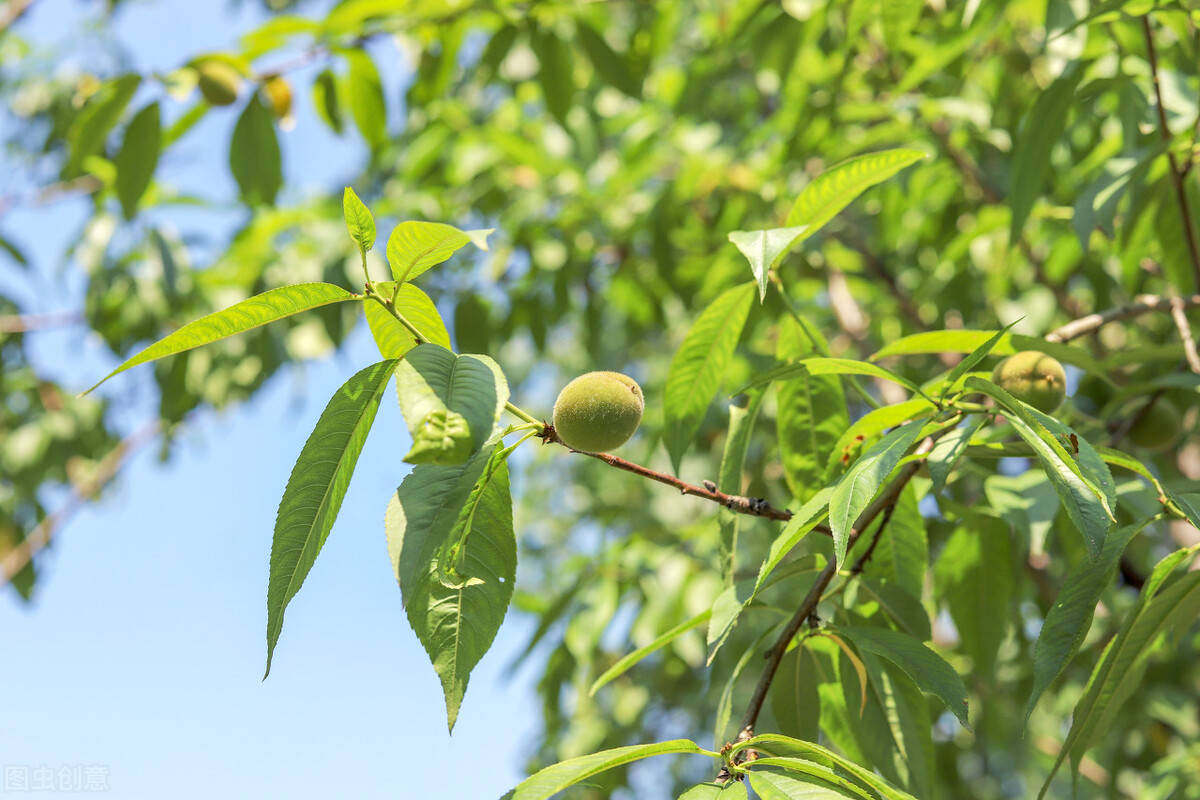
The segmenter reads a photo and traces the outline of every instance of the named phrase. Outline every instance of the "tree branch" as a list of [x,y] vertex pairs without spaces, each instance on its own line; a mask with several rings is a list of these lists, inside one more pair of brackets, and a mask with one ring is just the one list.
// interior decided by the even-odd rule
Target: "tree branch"
[[1170,297],[1171,315],[1180,336],[1184,349],[1186,362],[1193,373],[1200,374],[1200,356],[1197,352],[1196,344],[1188,321],[1185,312],[1185,307],[1183,299],[1177,296]]
[[0,586],[9,582],[41,551],[48,546],[59,528],[117,475],[132,454],[157,437],[161,429],[161,421],[155,420],[126,437],[102,459],[95,475],[90,480],[75,487],[64,505],[46,517],[19,543],[0,560]]
[[[1107,323],[1131,318],[1153,312],[1171,313],[1173,301],[1171,298],[1153,295],[1139,295],[1133,302],[1081,317],[1065,324],[1053,331],[1045,337],[1048,341],[1063,343],[1094,332]],[[1189,297],[1177,299],[1179,304],[1184,310],[1200,307],[1200,293]]]
[[[1191,262],[1195,287],[1200,291],[1200,249],[1193,226],[1189,202],[1183,180],[1183,174],[1173,153],[1169,148],[1167,152],[1171,177],[1182,219],[1185,237]],[[1168,123],[1162,94],[1157,57],[1149,15],[1141,18],[1155,96],[1161,137],[1169,146],[1172,138]]]

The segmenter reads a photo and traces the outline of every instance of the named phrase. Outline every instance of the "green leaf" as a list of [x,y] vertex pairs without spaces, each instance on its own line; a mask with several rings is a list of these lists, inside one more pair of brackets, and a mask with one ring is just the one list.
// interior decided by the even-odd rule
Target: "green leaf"
[[830,526],[834,537],[836,559],[839,566],[844,560],[852,528],[858,517],[876,496],[884,481],[921,434],[924,426],[915,422],[892,430],[857,460],[834,487],[830,500]]
[[967,691],[958,675],[945,660],[916,639],[904,633],[887,629],[858,626],[839,626],[835,629],[852,641],[858,648],[878,655],[896,664],[922,690],[939,698],[955,715],[964,727],[969,728],[967,713]]
[[566,127],[566,117],[570,109],[574,93],[573,68],[570,51],[566,44],[555,35],[541,30],[533,32],[531,43],[539,64],[538,79],[542,89],[546,107],[562,126]]
[[833,489],[827,487],[820,490],[792,516],[783,529],[770,545],[767,556],[760,567],[752,595],[756,595],[762,588],[767,578],[799,542],[819,523],[826,517],[829,511],[829,499]]
[[783,734],[807,740],[815,740],[819,737],[820,698],[817,686],[820,677],[814,656],[807,647],[796,647],[786,654],[781,661],[768,693],[768,702],[779,730]]
[[929,544],[925,526],[926,521],[919,508],[919,502],[915,486],[911,481],[899,494],[884,536],[877,543],[872,558],[868,561],[863,575],[893,584],[916,599],[921,597],[929,564]]
[[[869,357],[872,362],[889,356],[952,353],[968,354],[985,345],[995,333],[988,331],[964,330],[944,330],[940,331],[928,331],[903,337],[886,345]],[[1109,370],[1089,355],[1083,348],[1061,343],[1051,342],[1041,338],[1025,336],[1009,332],[1002,335],[1001,340],[994,345],[990,354],[1007,356],[1021,350],[1033,350],[1050,355],[1066,364],[1077,366],[1085,371],[1103,378]]]
[[89,393],[113,376],[132,367],[208,344],[298,313],[334,303],[354,299],[358,297],[335,285],[326,283],[306,283],[276,288],[237,303],[225,309],[202,317],[187,324],[128,359],[85,392]]
[[[394,308],[417,329],[427,342],[450,348],[450,337],[445,325],[433,301],[417,286],[406,283],[400,285],[399,291],[395,293]],[[386,358],[400,358],[417,344],[412,334],[386,309],[375,300],[368,298],[363,301],[366,320],[382,356]],[[396,283],[390,281],[375,283],[376,290],[384,297],[391,297],[395,289]]]
[[770,733],[757,735],[735,746],[735,750],[750,748],[766,753],[785,752],[788,756],[760,758],[754,764],[764,766],[777,766],[788,768],[788,764],[781,762],[796,755],[801,755],[816,763],[832,765],[843,771],[888,800],[916,800],[912,796],[902,790],[888,784],[871,771],[823,746],[814,743]]
[[830,451],[825,468],[825,480],[829,480],[840,472],[841,467],[850,463],[852,452],[864,441],[873,439],[887,429],[912,420],[932,416],[937,409],[926,400],[920,398],[916,398],[874,409],[860,417],[843,431]]
[[937,595],[944,599],[960,636],[963,651],[972,658],[974,674],[989,684],[993,682],[997,653],[1007,634],[1010,621],[1014,616],[1012,605],[1016,590],[1015,559],[1009,524],[1003,520],[981,515],[972,515],[961,522],[951,535],[943,549],[934,570]]
[[805,765],[804,771],[800,773],[806,775],[807,779],[802,780],[790,774],[775,771],[765,768],[752,769],[747,778],[752,788],[761,800],[845,800],[845,798],[863,798],[867,800],[873,800],[873,796],[843,778],[842,781],[855,789],[834,788],[831,783],[816,778],[812,773],[826,774],[835,781],[839,777],[832,771],[815,764],[796,759],[801,764]]
[[697,784],[686,791],[676,800],[747,800],[748,797],[744,782],[730,781],[724,784],[710,783]]
[[735,687],[742,672],[755,656],[761,653],[760,648],[774,629],[774,625],[764,627],[750,647],[742,653],[726,680],[719,697],[715,715],[714,730],[714,746],[718,746],[727,741],[726,733],[732,713],[733,696]]
[[1020,437],[1033,449],[1074,524],[1083,535],[1090,553],[1094,555],[1099,552],[1114,518],[1107,491],[1085,476],[1080,468],[1083,458],[1085,441],[1078,437],[1080,462],[1065,450],[1063,444],[1047,426],[1066,428],[1018,400],[999,386],[979,378],[971,377],[966,380],[967,388],[986,394],[996,400]]
[[235,126],[230,144],[229,157],[230,170],[238,185],[241,200],[249,205],[273,205],[283,181],[281,155],[272,114],[261,101],[257,93],[250,97]]
[[946,377],[942,397],[944,398],[949,389],[957,383],[957,381],[978,365],[1000,342],[1008,331],[1021,320],[1018,319],[1008,325],[1003,329],[997,332],[959,361]]
[[893,149],[858,156],[835,165],[818,176],[805,187],[792,206],[786,222],[788,226],[805,225],[807,229],[801,238],[808,238],[827,223],[865,190],[893,176],[906,167],[925,158],[925,152],[909,149]]
[[1114,578],[1121,557],[1129,541],[1154,518],[1116,529],[1108,537],[1098,558],[1083,557],[1072,567],[1046,616],[1034,647],[1033,660],[1033,685],[1025,712],[1026,723],[1040,697],[1077,653],[1090,627],[1096,606],[1104,589]]
[[751,270],[759,289],[760,303],[765,300],[769,271],[777,262],[806,231],[808,226],[800,226],[750,231],[733,231],[728,234],[728,238],[749,261]]
[[[742,491],[744,463],[754,425],[762,405],[763,393],[755,393],[743,406],[736,402],[729,404],[729,425],[719,469],[717,485],[719,490],[727,494],[740,495]],[[732,585],[739,527],[742,515],[722,508],[718,513],[721,532],[720,547],[721,571],[727,585]]]
[[598,689],[620,676],[649,655],[661,649],[686,633],[702,625],[709,620],[712,611],[706,610],[672,628],[665,632],[648,644],[631,652],[617,661],[600,675],[593,683],[589,691],[589,695],[594,695]]
[[929,615],[918,597],[893,582],[879,582],[867,579],[862,579],[859,586],[859,598],[864,596],[877,602],[884,614],[896,624],[900,629],[921,641],[929,641],[932,637]]
[[927,396],[917,384],[889,370],[872,363],[850,359],[827,357],[814,357],[804,359],[800,362],[812,374],[819,375],[832,374],[864,375],[882,378],[899,384],[932,403],[932,399]]
[[447,224],[417,221],[405,221],[396,226],[389,238],[387,249],[387,258],[396,282],[410,281],[434,266],[445,261],[458,250],[472,240],[468,233]]
[[613,50],[599,33],[580,18],[575,19],[576,42],[582,47],[596,72],[605,82],[629,96],[638,99],[641,95],[641,83],[634,75],[625,57]]
[[389,550],[409,622],[427,652],[443,686],[449,729],[453,729],[472,669],[489,648],[505,616],[513,589],[517,557],[506,459],[509,452],[494,441],[465,464],[452,466],[419,465],[407,476],[389,502],[385,522]]
[[392,375],[397,361],[385,360],[365,368],[352,377],[334,394],[302,449],[293,469],[279,506],[272,542],[267,600],[267,661],[264,679],[269,674],[274,648],[281,632],[285,609],[300,588],[332,528],[361,451],[376,414],[382,393]]
[[[1076,766],[1099,732],[1111,730],[1117,712],[1139,684],[1159,634],[1192,624],[1200,612],[1200,572],[1188,572],[1159,593],[1159,589],[1172,570],[1155,570],[1160,577],[1158,582],[1147,581],[1138,604],[1118,633],[1109,643],[1092,673],[1083,695],[1074,709],[1071,729],[1039,794],[1042,798],[1062,763],[1069,755]],[[1177,566],[1180,560],[1173,560],[1171,567]],[[1189,554],[1193,547],[1179,552]]]
[[344,126],[339,98],[337,82],[333,74],[328,68],[320,72],[313,81],[312,88],[313,104],[319,115],[331,130],[338,135],[342,134]]
[[396,371],[399,402],[413,440],[412,448],[404,459],[407,463],[452,465],[465,463],[490,437],[509,396],[507,381],[496,362],[485,355],[457,355],[441,345],[420,344],[408,352]]
[[[803,371],[779,386],[777,394],[776,430],[784,476],[789,488],[796,499],[805,501],[826,483],[826,464],[833,456],[837,441],[849,425],[845,399],[841,383],[836,377],[811,375],[804,367]],[[780,322],[776,353],[780,360],[789,361],[812,355],[819,342],[810,341],[796,322],[786,318]]]
[[352,116],[362,136],[372,151],[382,148],[388,140],[386,103],[379,74],[374,62],[366,51],[358,49],[340,51],[348,66],[344,89],[344,95],[349,105]]
[[348,232],[362,254],[366,253],[372,248],[376,238],[376,227],[372,214],[362,202],[352,188],[348,186],[344,189],[343,202],[343,213]]
[[142,197],[152,180],[159,158],[162,135],[158,102],[152,102],[141,109],[127,126],[122,146],[115,159],[116,173],[116,192],[126,219],[132,219]]
[[68,176],[78,176],[84,162],[89,156],[103,154],[105,140],[117,123],[140,83],[141,77],[136,74],[126,74],[105,82],[101,88],[91,97],[73,122],[67,136],[70,155],[63,172]]
[[949,476],[972,438],[985,423],[985,418],[981,416],[966,420],[947,435],[939,439],[930,453],[926,463],[932,479],[932,490],[936,493],[940,493],[944,487]]
[[694,754],[717,755],[701,748],[690,740],[679,739],[653,744],[645,744],[620,747],[574,758],[546,767],[520,783],[503,800],[545,800],[563,789],[576,784],[595,774],[629,763],[658,755],[673,754]]
[[663,397],[664,439],[676,472],[683,456],[691,444],[705,413],[719,389],[748,315],[753,298],[754,283],[745,283],[727,290],[716,298],[701,314],[691,328],[671,361]]
[[1014,140],[1010,179],[1009,204],[1011,209],[1010,242],[1015,245],[1021,235],[1023,228],[1036,199],[1040,196],[1049,170],[1051,151],[1063,134],[1076,87],[1082,74],[1081,70],[1071,67],[1039,94],[1032,107],[1022,120]]

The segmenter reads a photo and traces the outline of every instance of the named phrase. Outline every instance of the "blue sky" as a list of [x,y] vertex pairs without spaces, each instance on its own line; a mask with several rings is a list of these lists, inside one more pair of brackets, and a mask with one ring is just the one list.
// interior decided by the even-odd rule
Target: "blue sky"
[[[105,499],[75,515],[42,565],[42,580],[33,604],[25,607],[7,595],[0,603],[4,656],[0,661],[0,765],[23,769],[101,766],[113,797],[497,797],[522,777],[521,766],[539,716],[530,669],[509,678],[502,672],[532,628],[511,616],[473,677],[453,737],[447,735],[441,690],[427,657],[407,625],[386,552],[382,519],[387,499],[407,469],[398,458],[408,448],[407,434],[392,395],[385,399],[332,534],[301,592],[290,605],[270,679],[260,682],[265,658],[265,596],[271,531],[279,498],[301,444],[332,392],[359,367],[378,358],[365,327],[359,327],[338,354],[275,377],[252,403],[224,414],[206,413],[184,435],[170,463],[159,464],[154,446],[137,455]],[[258,18],[254,9],[187,0],[130,2],[109,34],[126,45],[139,70],[172,68],[199,50],[229,48]],[[85,206],[78,202],[11,211],[0,222],[36,261],[46,291],[21,297],[28,312],[74,309],[82,305],[82,279],[59,269],[64,245],[84,218]],[[363,146],[351,135],[337,140],[314,118],[302,72],[297,79],[298,126],[281,136],[290,193],[339,190],[364,162]],[[217,200],[232,200],[235,190],[223,161],[234,113],[213,113],[180,145],[188,157],[168,166],[167,179]],[[81,389],[114,366],[112,356],[83,329],[39,333],[33,349],[41,365]],[[46,45],[68,41],[99,4],[40,0],[21,23],[21,33]],[[390,42],[377,49],[390,102],[398,98],[401,58]],[[217,214],[179,219],[180,228],[204,223],[219,234],[237,219]],[[132,426],[145,415],[144,398],[118,413]],[[7,288],[21,284],[8,266],[0,266],[0,281]],[[114,380],[117,391],[140,380],[128,373]]]

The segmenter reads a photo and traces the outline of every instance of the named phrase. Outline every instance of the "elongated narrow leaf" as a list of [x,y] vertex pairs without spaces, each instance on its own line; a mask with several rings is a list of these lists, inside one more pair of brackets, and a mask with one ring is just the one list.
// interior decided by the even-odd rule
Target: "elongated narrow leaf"
[[576,18],[575,23],[576,40],[586,53],[596,72],[610,85],[633,98],[641,98],[641,81],[635,77],[634,72],[626,58],[612,49],[599,33],[580,18]]
[[987,357],[1000,342],[1004,336],[1020,319],[1018,319],[993,335],[973,350],[957,363],[947,376],[942,396],[962,377],[977,366],[983,359]]
[[812,180],[797,198],[789,213],[786,224],[790,226],[807,225],[803,238],[809,237],[831,220],[840,211],[867,189],[893,176],[906,167],[926,157],[925,152],[909,149],[893,149],[858,156],[833,166]]
[[933,415],[937,408],[928,401],[920,397],[877,408],[860,417],[841,434],[829,454],[826,465],[825,477],[827,481],[838,474],[847,465],[852,462],[855,454],[862,443],[874,439],[888,429],[903,423]]
[[836,559],[839,566],[844,560],[851,531],[858,517],[874,498],[890,473],[921,434],[922,424],[915,422],[897,428],[885,436],[855,462],[835,486],[830,499],[830,526],[834,537]]
[[1070,68],[1039,95],[1032,107],[1022,120],[1015,138],[1010,177],[1009,203],[1011,210],[1010,242],[1014,243],[1018,240],[1034,203],[1041,193],[1049,170],[1051,151],[1063,133],[1073,97],[1082,72],[1074,68]]
[[247,299],[225,309],[202,317],[187,324],[128,359],[85,392],[90,392],[115,375],[133,367],[217,341],[301,312],[358,297],[335,285],[324,283],[307,283],[277,288]]
[[278,510],[272,543],[267,601],[267,661],[265,677],[269,674],[273,652],[282,628],[285,609],[300,588],[322,547],[332,527],[379,405],[382,393],[392,375],[397,361],[385,360],[364,369],[349,379],[333,396],[301,451],[290,477]]
[[808,226],[801,225],[792,227],[750,231],[733,231],[728,234],[728,238],[748,260],[759,291],[760,302],[765,300],[768,272],[777,262],[806,231]]
[[698,754],[715,755],[689,740],[680,739],[658,743],[620,747],[574,758],[546,767],[520,783],[505,796],[504,800],[546,800],[562,790],[598,773],[629,763],[658,755],[675,754]]
[[701,313],[672,359],[667,378],[663,401],[665,426],[664,439],[676,472],[683,456],[691,444],[704,415],[720,387],[753,301],[754,283],[746,283],[729,289],[720,295]]
[[283,182],[282,161],[272,113],[265,107],[258,95],[254,93],[249,99],[234,128],[229,151],[230,170],[238,185],[241,199],[249,205],[273,204]]
[[978,432],[985,422],[984,417],[976,417],[965,421],[947,435],[939,439],[930,453],[926,463],[932,479],[932,489],[936,494],[942,491],[951,472],[961,457],[973,436]]
[[1038,797],[1043,797],[1062,762],[1069,756],[1075,768],[1099,732],[1110,730],[1117,712],[1139,684],[1153,650],[1151,646],[1159,634],[1193,622],[1200,613],[1200,572],[1189,572],[1156,594],[1163,584],[1146,582],[1140,601],[1118,633],[1105,649],[1090,678],[1083,696],[1074,709],[1071,729]]
[[[871,362],[890,356],[947,353],[969,354],[988,343],[994,333],[987,331],[959,330],[929,331],[906,336],[886,345],[870,357]],[[1108,370],[1080,347],[1017,334],[1009,332],[1002,335],[999,341],[994,344],[990,354],[999,356],[1010,355],[1021,350],[1033,350],[1045,353],[1064,363],[1076,366],[1103,379]]]
[[[1034,451],[1073,522],[1083,535],[1089,550],[1093,555],[1099,553],[1112,522],[1113,518],[1107,487],[1103,488],[1084,475],[1075,456],[1069,454],[1054,433],[1045,426],[1046,417],[991,382],[972,377],[965,382],[968,388],[989,395],[1000,404],[1006,417],[1020,436]],[[1076,436],[1080,444],[1080,456],[1082,456],[1084,441]],[[1054,428],[1062,424],[1054,422]],[[1106,479],[1111,483],[1111,475]]]
[[105,141],[111,131],[120,119],[124,110],[132,98],[141,81],[140,74],[127,74],[109,80],[91,97],[73,122],[67,137],[70,149],[69,159],[64,171],[69,177],[78,174],[88,156],[103,154]]
[[126,129],[122,146],[115,159],[117,173],[116,190],[125,218],[130,219],[135,215],[139,204],[154,175],[159,158],[162,134],[158,102],[152,102],[140,110],[131,121]]
[[771,543],[767,556],[760,567],[755,584],[753,594],[758,593],[771,573],[795,546],[820,522],[829,514],[829,499],[832,492],[831,488],[823,488],[798,510],[793,515],[780,533]]
[[849,359],[826,357],[812,357],[801,361],[811,374],[832,374],[863,375],[882,378],[900,384],[915,394],[926,397],[921,388],[913,382],[889,370],[872,363]]
[[714,726],[714,747],[721,747],[723,743],[727,742],[726,734],[732,714],[733,698],[734,690],[743,671],[751,662],[754,656],[760,653],[759,649],[772,632],[775,626],[767,626],[754,641],[752,645],[742,653],[726,680],[717,704]]
[[349,234],[359,249],[364,254],[372,248],[376,238],[376,228],[373,216],[351,187],[347,186],[344,191],[343,200],[343,215]]
[[[806,767],[803,771],[795,770],[790,774],[765,768],[754,769],[749,775],[747,779],[760,800],[842,800],[858,798],[872,799],[872,795],[857,787],[857,791],[842,787],[817,777],[811,773],[826,774],[835,781],[838,777],[832,770],[825,769],[811,762],[801,762]],[[804,779],[798,778],[795,774],[804,775]],[[851,786],[855,786],[846,781]]]
[[[763,393],[758,392],[748,399],[747,404],[731,403],[729,407],[729,426],[719,470],[717,486],[719,490],[729,494],[740,495],[742,491],[743,469],[751,434],[763,401]],[[727,585],[732,585],[741,515],[723,508],[718,513],[720,529],[720,546],[721,572]]]
[[1109,535],[1098,559],[1082,558],[1070,571],[1046,617],[1034,648],[1034,681],[1025,714],[1026,721],[1043,693],[1077,653],[1090,627],[1096,606],[1103,590],[1115,576],[1118,564],[1127,544],[1149,521],[1145,520],[1116,530]]
[[934,573],[938,596],[944,598],[960,635],[963,650],[972,658],[974,674],[987,684],[993,681],[997,653],[1007,634],[1010,622],[1015,615],[1012,607],[1016,587],[1015,558],[1009,525],[1006,521],[982,515],[971,515],[963,520],[950,536],[935,566]]
[[808,647],[796,647],[786,654],[781,661],[768,693],[768,702],[780,734],[813,741],[819,737],[820,707],[820,696],[817,686],[820,677],[814,656]]
[[929,797],[933,794],[934,756],[930,703],[917,685],[896,665],[872,653],[863,651],[862,657],[868,673],[871,704],[878,712],[860,720],[859,731],[868,725],[875,725],[886,730],[894,745],[894,752],[890,755],[891,771],[896,772],[902,785],[920,797]]
[[567,114],[570,109],[575,89],[573,79],[572,51],[560,38],[552,33],[538,30],[531,37],[531,44],[539,64],[538,79],[541,86],[546,107],[559,123],[565,127]]
[[859,626],[840,626],[836,629],[861,649],[878,655],[896,664],[924,691],[938,697],[955,715],[964,727],[969,727],[967,712],[967,692],[960,677],[946,661],[915,638],[904,633],[888,629]]
[[507,382],[496,362],[486,355],[456,355],[445,347],[425,343],[409,351],[396,371],[399,402],[414,442],[404,461],[416,464],[462,464],[476,452],[490,436],[509,395]]
[[[805,501],[826,484],[826,465],[833,456],[837,441],[849,425],[845,398],[840,380],[835,377],[812,375],[804,367],[802,371],[779,385],[776,430],[785,479],[795,499]],[[811,341],[798,323],[786,318],[780,325],[776,353],[781,361],[795,361],[812,355],[824,345],[816,333]]]
[[737,750],[752,748],[763,753],[780,753],[780,756],[762,759],[762,766],[789,766],[782,759],[800,755],[817,763],[832,765],[847,773],[888,800],[916,800],[911,795],[879,778],[875,773],[829,749],[815,743],[775,734],[759,734],[735,746]]
[[386,103],[379,73],[371,57],[364,49],[341,50],[348,66],[345,82],[344,95],[356,125],[371,150],[379,150],[388,140]]
[[676,800],[747,800],[748,796],[746,787],[744,782],[730,781],[724,784],[712,783],[698,784],[692,787],[679,796]]
[[599,676],[593,683],[588,693],[594,695],[597,690],[621,675],[646,657],[669,644],[684,634],[702,625],[708,621],[711,611],[706,610],[672,628],[665,632],[648,644],[633,651],[620,659]]
[[920,510],[916,487],[911,481],[900,493],[896,501],[885,533],[876,543],[875,550],[864,571],[863,576],[893,584],[916,599],[922,596],[927,571],[929,567],[929,546],[925,517]]
[[387,249],[387,257],[394,279],[399,282],[410,281],[434,266],[445,261],[464,245],[473,242],[482,249],[486,249],[486,234],[491,231],[482,231],[482,239],[473,238],[472,232],[464,232],[448,224],[420,221],[406,221],[397,225],[389,238]]
[[860,597],[876,601],[885,615],[900,629],[922,642],[929,641],[932,637],[931,625],[928,613],[918,597],[895,583],[862,579],[860,585]]
[[[445,324],[434,303],[424,291],[412,284],[400,284],[399,290],[395,295],[394,308],[417,329],[424,341],[450,348],[450,336]],[[375,300],[364,299],[365,318],[383,358],[400,358],[419,343],[409,330]],[[392,297],[395,286],[394,281],[375,283],[378,292],[385,297]]]
[[517,559],[506,458],[509,452],[494,441],[462,466],[418,465],[404,480],[389,503],[385,522],[389,550],[410,624],[426,650],[442,684],[447,710],[448,728],[453,729],[472,669],[488,650],[504,618],[512,594]]

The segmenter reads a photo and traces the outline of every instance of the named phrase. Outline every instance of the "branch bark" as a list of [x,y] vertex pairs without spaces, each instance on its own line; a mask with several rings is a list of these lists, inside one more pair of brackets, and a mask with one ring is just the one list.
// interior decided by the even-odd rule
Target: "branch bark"
[[[1133,302],[1081,317],[1065,324],[1053,331],[1045,337],[1048,341],[1064,343],[1094,332],[1107,323],[1131,318],[1153,312],[1171,313],[1173,302],[1171,298],[1153,295],[1140,295]],[[1200,293],[1188,297],[1178,299],[1179,305],[1184,309],[1200,308]]]

